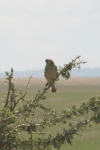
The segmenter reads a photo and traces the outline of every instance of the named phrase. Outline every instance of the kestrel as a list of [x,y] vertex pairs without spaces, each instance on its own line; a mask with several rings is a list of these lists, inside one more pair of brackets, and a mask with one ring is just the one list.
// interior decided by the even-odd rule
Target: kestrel
[[[47,59],[45,60],[46,64],[44,72],[44,75],[47,80],[47,82],[46,86],[52,82],[54,80],[56,80],[57,82],[59,73],[57,70],[57,66],[55,65],[53,60],[51,59]],[[50,88],[52,92],[56,92],[56,90],[57,90],[55,86],[55,82],[53,82]]]

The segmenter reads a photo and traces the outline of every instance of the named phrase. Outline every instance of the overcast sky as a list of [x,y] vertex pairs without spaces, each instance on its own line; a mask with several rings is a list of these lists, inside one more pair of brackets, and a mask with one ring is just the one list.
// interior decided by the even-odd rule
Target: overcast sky
[[100,0],[0,0],[0,72],[5,71],[10,71],[11,67],[13,67],[14,71],[18,71],[35,70],[44,69],[45,65],[44,59],[49,58],[54,59],[54,61],[57,66],[65,64],[70,62],[71,60],[70,58],[74,59],[76,56],[81,55],[81,59],[88,62],[81,67],[83,68],[87,68],[85,67],[94,68],[100,67]]

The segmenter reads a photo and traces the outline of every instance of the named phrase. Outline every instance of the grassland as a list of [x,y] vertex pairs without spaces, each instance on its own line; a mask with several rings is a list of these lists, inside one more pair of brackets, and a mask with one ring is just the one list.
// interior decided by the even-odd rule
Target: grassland
[[[79,106],[82,100],[88,101],[92,96],[100,95],[100,78],[82,78],[76,77],[78,78],[70,78],[69,80],[65,80],[61,78],[60,79],[57,83],[56,81],[57,92],[55,93],[51,93],[51,91],[49,89],[45,95],[47,96],[46,100],[42,102],[45,106],[50,106],[54,108],[59,112],[65,108],[71,108],[72,105],[76,105]],[[100,148],[100,124],[96,125],[93,123],[91,123],[92,127],[93,128],[84,128],[82,132],[82,136],[75,136],[73,140],[73,145],[71,146],[66,143],[61,148],[61,150],[85,150],[99,150]],[[30,87],[27,92],[26,99],[28,100],[33,99],[38,90],[42,90],[43,89],[46,82],[47,81],[43,78],[32,78],[31,80]],[[0,79],[0,106],[4,102],[5,96],[7,92],[7,84],[6,86],[4,82],[5,80],[4,79]],[[25,85],[27,84],[28,78],[20,78],[15,81],[15,88],[18,88],[22,90],[23,93],[25,90]],[[45,129],[45,131],[47,134],[52,133],[52,135],[56,135],[54,134],[59,131],[60,133],[62,126],[62,124],[61,124]],[[27,138],[26,133],[21,133],[19,136],[22,138]],[[20,107],[22,104],[23,103],[20,103]]]

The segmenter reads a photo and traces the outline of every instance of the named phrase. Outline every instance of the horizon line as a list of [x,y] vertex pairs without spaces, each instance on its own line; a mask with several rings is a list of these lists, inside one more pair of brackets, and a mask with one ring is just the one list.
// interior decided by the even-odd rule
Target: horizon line
[[[36,71],[45,70],[43,69],[35,69],[33,70],[26,70],[14,71],[15,72],[23,72],[32,71]],[[100,69],[100,67],[96,67],[92,68],[91,67],[88,67],[84,68],[79,68],[82,69]],[[5,71],[0,71],[0,73],[4,73],[8,71],[11,71],[9,70]],[[72,68],[75,69],[80,69],[78,68]]]

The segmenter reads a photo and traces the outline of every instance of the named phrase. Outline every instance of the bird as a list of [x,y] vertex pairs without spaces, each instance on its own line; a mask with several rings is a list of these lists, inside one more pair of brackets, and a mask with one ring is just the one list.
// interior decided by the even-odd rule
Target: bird
[[[45,61],[46,62],[46,65],[44,70],[44,75],[47,81],[47,82],[45,86],[47,86],[49,84],[50,85],[51,84],[51,86],[50,89],[52,92],[56,92],[57,89],[56,89],[56,87],[55,87],[55,81],[58,81],[59,80],[59,71],[57,70],[57,66],[54,64],[54,61],[52,59],[47,59]],[[54,81],[54,80],[56,80]],[[54,82],[53,81],[54,81]],[[52,83],[53,82],[53,83]]]

